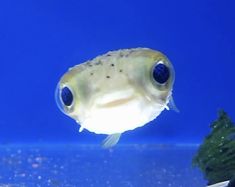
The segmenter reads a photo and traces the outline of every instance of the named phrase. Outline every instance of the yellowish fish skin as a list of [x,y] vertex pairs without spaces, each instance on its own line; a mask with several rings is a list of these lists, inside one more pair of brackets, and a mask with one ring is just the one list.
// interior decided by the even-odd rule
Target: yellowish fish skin
[[[174,81],[174,70],[172,65],[165,55],[157,51],[146,48],[136,48],[132,49],[127,49],[112,51],[69,69],[69,71],[63,75],[59,82],[57,90],[61,90],[65,87],[71,88],[73,95],[73,104],[69,107],[63,106],[62,111],[75,120],[81,125],[81,127],[98,134],[107,134],[122,133],[128,130],[132,130],[136,128],[144,125],[155,118],[166,108],[172,93],[172,89]],[[157,62],[164,63],[170,70],[170,77],[166,84],[162,85],[157,84],[153,79],[152,74],[153,68]]]

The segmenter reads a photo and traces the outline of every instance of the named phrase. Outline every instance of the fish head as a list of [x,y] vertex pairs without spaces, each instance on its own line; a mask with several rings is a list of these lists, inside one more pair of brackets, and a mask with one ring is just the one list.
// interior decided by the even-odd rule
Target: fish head
[[119,133],[139,127],[156,118],[166,107],[169,101],[171,94],[175,76],[174,69],[171,63],[165,55],[157,51],[145,48],[138,48],[133,50],[125,50],[115,51],[94,59],[92,61],[93,64],[102,61],[102,65],[93,65],[85,63],[75,66],[62,76],[56,88],[56,98],[57,104],[61,111],[75,120],[85,128],[92,132],[110,134],[115,133]]

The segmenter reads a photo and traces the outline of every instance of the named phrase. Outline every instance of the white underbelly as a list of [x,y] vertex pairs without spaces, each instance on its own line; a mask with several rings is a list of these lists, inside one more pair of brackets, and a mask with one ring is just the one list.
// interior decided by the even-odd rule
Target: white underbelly
[[123,105],[119,105],[114,107],[103,107],[95,106],[91,108],[86,116],[87,117],[80,122],[82,127],[92,132],[99,134],[107,134],[122,133],[126,131],[135,129],[135,128],[143,126],[158,116],[165,107],[166,106],[154,104],[154,105],[148,103],[144,100],[135,99]]

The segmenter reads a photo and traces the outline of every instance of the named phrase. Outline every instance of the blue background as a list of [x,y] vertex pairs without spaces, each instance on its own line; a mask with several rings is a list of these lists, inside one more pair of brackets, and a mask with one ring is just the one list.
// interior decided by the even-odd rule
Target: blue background
[[104,136],[86,132],[78,133],[79,126],[71,119],[67,117],[58,110],[54,100],[54,91],[57,83],[62,74],[70,67],[108,51],[124,48],[147,47],[162,51],[167,55],[174,65],[176,73],[176,80],[174,88],[174,99],[181,112],[165,111],[153,122],[143,127],[127,133],[121,138],[121,143],[155,143],[196,143],[201,142],[203,138],[209,131],[209,125],[216,117],[217,111],[222,108],[226,110],[235,121],[234,109],[235,103],[234,73],[235,67],[235,5],[233,0],[183,0],[179,1],[161,0],[130,0],[110,1],[98,0],[88,1],[84,0],[62,1],[17,1],[9,0],[0,2],[0,65],[1,70],[0,77],[1,82],[0,97],[0,143],[49,142],[100,143]]

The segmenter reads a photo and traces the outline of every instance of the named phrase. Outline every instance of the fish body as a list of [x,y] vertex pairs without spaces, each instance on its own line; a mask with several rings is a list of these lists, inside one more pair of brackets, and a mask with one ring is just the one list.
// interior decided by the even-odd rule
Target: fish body
[[81,126],[81,130],[86,129],[97,134],[106,134],[111,136],[106,140],[112,140],[111,144],[119,139],[121,133],[140,127],[146,124],[157,117],[167,106],[171,98],[175,74],[174,73],[174,68],[166,56],[159,52],[148,48],[136,48],[134,49],[127,49],[112,51],[81,64],[75,66],[71,68],[63,75],[58,84],[56,91],[56,98],[59,108],[66,114],[78,122]]

